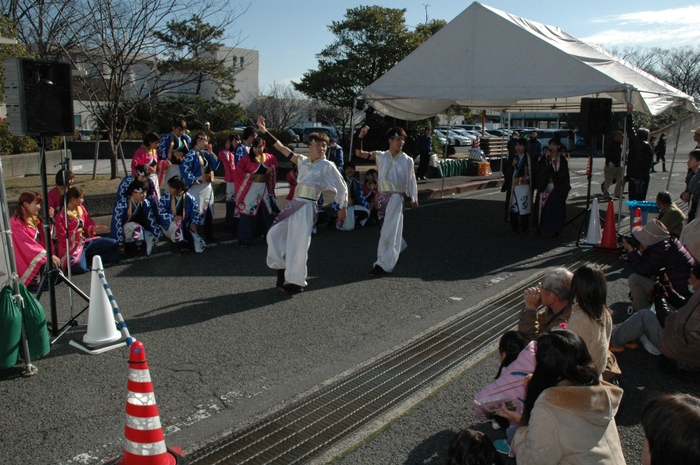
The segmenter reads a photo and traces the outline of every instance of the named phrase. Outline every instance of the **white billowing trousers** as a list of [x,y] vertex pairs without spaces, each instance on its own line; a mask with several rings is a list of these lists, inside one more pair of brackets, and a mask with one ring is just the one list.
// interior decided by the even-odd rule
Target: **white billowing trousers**
[[391,196],[386,208],[384,220],[382,225],[378,247],[377,260],[373,265],[378,265],[388,272],[392,272],[398,260],[400,253],[408,246],[402,237],[403,223],[403,196],[400,194],[395,194]]
[[276,270],[285,269],[285,278],[288,283],[294,284],[304,287],[306,286],[308,249],[309,249],[314,221],[314,213],[316,206],[314,202],[310,201],[293,214],[271,227],[267,234],[268,251],[267,256],[267,266]]

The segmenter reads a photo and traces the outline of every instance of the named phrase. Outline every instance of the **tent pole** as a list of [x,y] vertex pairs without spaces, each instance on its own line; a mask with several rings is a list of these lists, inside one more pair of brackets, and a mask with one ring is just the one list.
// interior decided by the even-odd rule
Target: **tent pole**
[[355,111],[357,104],[357,97],[353,97],[353,104],[351,116],[350,129],[350,143],[349,150],[348,161],[351,161],[353,157],[353,153],[354,131]]
[[[623,124],[623,145],[621,161],[622,162],[621,167],[622,167],[623,179],[624,180],[625,175],[627,152],[629,144],[626,128],[626,113],[625,118]],[[620,229],[622,216],[622,205],[625,185],[624,187],[624,183],[620,191],[620,195],[618,203],[618,213],[617,230],[619,233]],[[632,92],[631,88],[627,85],[625,96],[625,109],[627,106],[627,104],[631,102]],[[629,186],[627,186],[628,190],[629,192]]]
[[682,116],[678,123],[677,135],[674,147],[673,155],[669,169],[667,182],[666,187],[666,191],[669,191],[671,179],[674,168],[675,161],[677,153],[681,131],[683,127],[683,120],[685,116],[686,112],[684,105],[681,111]]

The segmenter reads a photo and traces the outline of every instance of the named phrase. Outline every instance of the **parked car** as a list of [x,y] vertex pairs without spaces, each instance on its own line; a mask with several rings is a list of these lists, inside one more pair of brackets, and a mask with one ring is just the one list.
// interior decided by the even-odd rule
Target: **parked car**
[[313,127],[308,127],[304,128],[303,136],[301,140],[305,143],[307,143],[308,136],[312,133],[317,132],[322,132],[326,134],[329,138],[333,138],[338,139],[338,135],[336,129],[332,127],[326,126],[315,126]]
[[485,132],[492,136],[499,137],[509,137],[511,133],[509,130],[505,129],[487,129]]
[[[445,135],[445,134],[440,131],[435,129],[434,131],[433,129],[433,135],[438,138],[439,143],[443,146],[447,144],[447,139]],[[453,143],[451,140],[450,144],[453,145]]]
[[455,127],[458,127],[466,130],[473,131],[478,131],[480,134],[482,130],[482,125],[472,124],[461,124],[459,125],[455,125]]
[[297,136],[299,139],[300,141],[303,137],[304,133],[304,128],[302,127],[293,127],[291,128],[290,128]]
[[[471,146],[474,141],[473,137],[456,131],[455,129],[449,130],[449,134],[450,144],[456,146]],[[448,131],[447,127],[443,126],[439,126],[435,129],[439,131],[444,135]]]
[[296,143],[300,141],[300,137],[299,136],[292,128],[288,129],[288,133],[290,134],[291,140],[294,143]]

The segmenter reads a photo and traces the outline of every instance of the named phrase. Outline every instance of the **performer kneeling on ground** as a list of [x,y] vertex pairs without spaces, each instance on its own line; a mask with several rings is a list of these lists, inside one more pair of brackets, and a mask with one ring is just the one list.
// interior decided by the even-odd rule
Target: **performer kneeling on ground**
[[206,245],[203,239],[196,234],[197,226],[201,224],[201,218],[197,201],[193,196],[186,191],[186,182],[179,176],[173,176],[168,181],[168,192],[162,195],[158,207],[159,214],[164,235],[173,243],[175,253],[180,253],[185,249],[193,250],[197,253],[202,253]]
[[[94,232],[106,231],[106,225],[96,225],[89,215],[84,205],[84,193],[80,188],[72,187],[66,192],[67,211],[60,211],[56,217],[56,226],[58,245],[58,254],[61,259],[61,264],[65,267],[69,257],[72,274],[80,274],[89,272],[93,257],[99,255],[104,263],[119,263],[119,243],[114,239],[96,236]],[[68,243],[70,254],[66,253]]]
[[265,152],[265,141],[257,136],[252,142],[251,150],[247,156],[242,158],[238,163],[235,174],[236,196],[236,210],[239,216],[239,224],[237,234],[240,247],[248,247],[256,237],[264,236],[272,225],[274,218],[279,211],[275,196],[275,189],[278,163],[275,156]]
[[[23,192],[20,197],[10,221],[10,225],[18,275],[21,282],[32,291],[37,290],[45,269],[46,259],[45,238],[42,219],[38,216],[43,199],[41,195],[35,192]],[[52,263],[55,268],[60,267],[60,258],[52,254]]]
[[[364,226],[369,216],[370,212],[359,180],[354,177],[356,166],[351,162],[347,162],[344,166],[343,170],[344,174],[344,179],[347,185],[348,193],[347,219],[342,223],[334,216],[329,220],[328,224],[329,228],[350,231],[354,229],[358,223],[362,226]],[[332,209],[338,211],[338,205],[334,203]]]
[[131,255],[136,254],[138,246],[145,245],[146,255],[150,255],[160,239],[160,232],[152,206],[146,198],[147,184],[136,179],[129,186],[127,190],[127,196],[123,198],[115,205],[111,223],[111,235],[116,241],[125,245],[125,251]]
[[[405,131],[399,127],[393,127],[387,133],[390,149],[384,152],[374,152],[359,151],[355,153],[368,160],[375,159],[378,167],[378,192],[375,203],[378,213],[379,221],[383,220],[378,248],[377,260],[368,274],[371,277],[378,277],[392,272],[398,260],[400,254],[407,246],[402,236],[404,194],[411,198],[411,208],[418,207],[417,188],[413,159],[402,151],[406,137]],[[367,131],[364,127],[359,136],[363,138]]]
[[316,215],[316,204],[322,190],[326,189],[335,191],[334,201],[340,206],[337,217],[343,222],[346,218],[347,196],[346,185],[334,164],[324,158],[329,140],[328,136],[322,133],[311,133],[308,138],[309,157],[296,154],[287,148],[267,132],[264,119],[261,115],[258,119],[258,128],[268,142],[268,146],[272,146],[298,166],[298,177],[294,197],[277,217],[267,235],[268,250],[267,265],[271,268],[277,270],[277,286],[280,290],[292,293],[302,291],[306,285],[307,269],[306,265],[313,227]]

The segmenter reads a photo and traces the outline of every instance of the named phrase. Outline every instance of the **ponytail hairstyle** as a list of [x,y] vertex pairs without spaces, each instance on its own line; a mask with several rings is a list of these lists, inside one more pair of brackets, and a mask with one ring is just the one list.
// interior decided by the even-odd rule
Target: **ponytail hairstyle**
[[495,378],[499,378],[503,369],[515,361],[520,353],[527,345],[529,341],[527,337],[524,333],[517,331],[507,331],[501,338],[499,342],[499,354],[505,355],[499,367],[498,373]]

